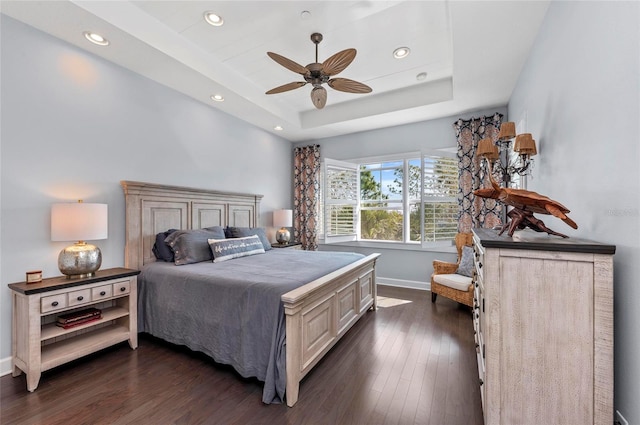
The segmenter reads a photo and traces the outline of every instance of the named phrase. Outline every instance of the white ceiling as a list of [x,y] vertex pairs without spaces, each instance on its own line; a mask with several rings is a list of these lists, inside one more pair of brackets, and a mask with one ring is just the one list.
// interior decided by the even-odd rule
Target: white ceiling
[[[1,1],[3,13],[259,127],[292,141],[307,140],[455,115],[482,108],[506,105],[550,1],[24,1]],[[346,48],[357,48],[357,58],[338,76],[359,81],[373,87],[371,94],[348,94],[328,88],[328,100],[325,109],[316,110],[311,103],[309,85],[281,94],[265,95],[266,90],[303,78],[273,61],[266,55],[267,51],[278,53],[304,66],[315,61],[315,47],[309,37],[312,32],[321,32],[325,38],[319,45],[319,62]],[[100,33],[111,42],[107,47],[94,46],[83,37],[84,30]],[[224,18],[224,25],[216,28],[203,20],[204,11],[213,11]],[[392,58],[393,49],[408,46],[412,54],[401,60]],[[225,102],[212,102],[211,94],[223,94]],[[427,72],[427,79],[418,82],[416,75]],[[307,19],[302,17],[303,10],[311,13]],[[285,130],[276,132],[275,125],[281,125]]]

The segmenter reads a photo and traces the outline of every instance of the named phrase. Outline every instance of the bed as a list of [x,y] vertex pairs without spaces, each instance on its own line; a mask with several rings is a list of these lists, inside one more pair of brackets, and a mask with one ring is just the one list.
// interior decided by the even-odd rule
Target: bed
[[[180,266],[156,261],[152,249],[157,234],[168,229],[201,229],[216,226],[259,227],[261,195],[242,194],[128,181],[122,181],[126,205],[125,266],[142,271],[139,280],[139,330],[207,354],[216,360],[231,365],[243,376],[254,376],[264,382],[263,402],[268,403],[285,398],[288,406],[293,406],[298,398],[300,381],[353,325],[368,311],[376,309],[375,263],[379,255],[342,254],[275,249],[262,254],[219,263],[205,262]],[[215,306],[214,302],[224,303],[224,296],[234,300],[232,305],[243,305],[232,314],[222,314],[221,306]],[[224,279],[214,278],[219,285],[212,290],[211,285],[198,279],[206,280],[212,270],[225,275]],[[265,354],[268,345],[268,359],[260,358],[256,353]],[[249,285],[252,289],[250,294],[239,285]],[[247,323],[260,323],[255,329]],[[218,297],[211,296],[211,291],[217,291]],[[189,325],[191,330],[185,330],[182,325]],[[320,264],[327,265],[328,269],[320,268]],[[199,328],[207,332],[195,332]]]

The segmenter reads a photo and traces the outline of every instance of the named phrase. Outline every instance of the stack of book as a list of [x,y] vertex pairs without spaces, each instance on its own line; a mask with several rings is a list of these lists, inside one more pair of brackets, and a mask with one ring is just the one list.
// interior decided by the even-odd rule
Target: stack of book
[[90,308],[82,310],[73,312],[61,315],[57,317],[56,325],[65,329],[71,328],[77,326],[93,321],[101,319],[101,310],[96,308]]

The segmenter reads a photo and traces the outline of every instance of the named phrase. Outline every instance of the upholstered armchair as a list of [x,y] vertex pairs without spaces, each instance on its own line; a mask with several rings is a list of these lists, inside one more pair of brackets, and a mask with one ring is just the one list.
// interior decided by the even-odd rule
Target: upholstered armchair
[[434,271],[431,277],[431,297],[432,303],[435,303],[438,294],[468,306],[472,307],[474,290],[472,282],[473,268],[473,251],[471,247],[473,242],[471,233],[458,233],[455,238],[455,242],[458,254],[458,259],[456,263],[452,263],[436,260],[433,261],[433,267]]

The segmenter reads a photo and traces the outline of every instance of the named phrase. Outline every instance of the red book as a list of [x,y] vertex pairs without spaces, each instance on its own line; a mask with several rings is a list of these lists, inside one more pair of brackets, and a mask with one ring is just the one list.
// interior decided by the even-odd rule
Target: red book
[[56,322],[56,325],[63,328],[64,329],[68,329],[101,319],[101,315],[97,315],[99,316],[95,316],[88,318],[80,320],[74,321],[70,323],[64,323]]
[[78,321],[80,321],[101,315],[101,310],[94,308],[90,308],[84,310],[72,312],[71,313],[63,314],[57,317],[57,322],[63,324],[72,323]]

